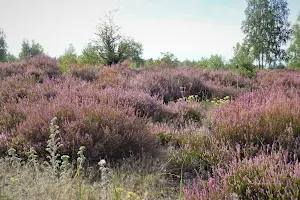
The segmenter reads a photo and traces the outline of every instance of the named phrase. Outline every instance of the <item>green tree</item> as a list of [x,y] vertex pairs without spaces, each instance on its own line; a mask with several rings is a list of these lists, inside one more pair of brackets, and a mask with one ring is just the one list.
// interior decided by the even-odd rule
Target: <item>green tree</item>
[[[120,45],[119,49],[123,49],[123,55],[122,59],[128,59],[132,62],[133,66],[138,67],[144,65],[145,60],[141,58],[143,50],[143,47],[141,43],[135,41],[131,38],[127,37],[128,38],[124,38]],[[118,55],[122,55],[122,52],[121,54]]]
[[153,58],[148,58],[150,59],[146,59],[144,65],[146,67],[150,67],[154,66],[154,62]]
[[288,49],[288,56],[289,60],[288,65],[289,68],[300,69],[300,12],[297,19],[297,20],[293,27],[293,35],[291,44],[289,48]]
[[132,39],[125,36],[120,33],[120,27],[114,23],[112,12],[111,14],[107,15],[105,20],[101,21],[98,26],[96,34],[97,38],[94,42],[94,46],[95,46],[99,54],[100,62],[106,65],[110,65],[120,63],[128,59],[134,62],[140,61],[143,49],[140,43],[136,42]]
[[218,54],[214,55],[211,55],[210,58],[201,58],[201,60],[197,61],[196,65],[200,67],[202,67],[212,69],[225,69],[226,67],[224,58],[220,55],[216,55]]
[[65,51],[63,55],[59,57],[59,64],[60,70],[61,72],[65,72],[68,71],[69,67],[73,64],[78,64],[76,51],[73,45],[71,44],[69,44],[69,46]]
[[208,68],[213,69],[222,69],[226,68],[225,65],[225,59],[220,55],[211,55],[210,59],[209,57]]
[[228,61],[231,68],[236,70],[240,72],[242,74],[251,77],[255,75],[255,65],[252,63],[256,60],[255,59],[253,51],[253,48],[249,47],[249,45],[248,43],[244,41],[242,44],[238,43],[237,43],[235,47],[233,47],[234,53],[234,57]]
[[162,56],[160,59],[160,64],[165,65],[163,66],[173,67],[177,67],[179,65],[179,61],[178,60],[173,53],[167,52],[161,52],[161,56]]
[[0,62],[5,62],[6,60],[7,53],[7,49],[6,36],[3,30],[4,29],[0,29]]
[[204,57],[201,58],[201,59],[196,62],[196,66],[199,67],[208,68],[209,66],[209,59]]
[[83,49],[82,53],[78,58],[79,65],[80,64],[87,64],[92,65],[94,66],[99,64],[99,60],[100,58],[98,53],[96,47],[91,44],[93,43],[88,43],[88,45]]
[[192,61],[188,59],[186,59],[179,64],[182,66],[186,66],[190,67],[195,65],[196,63],[194,60]]
[[10,53],[7,53],[6,58],[6,62],[14,62],[18,61],[18,58],[14,55]]
[[44,50],[42,46],[38,43],[37,43],[33,40],[32,40],[30,45],[30,42],[28,40],[24,39],[22,43],[21,53],[19,55],[20,60],[28,59],[29,58],[33,57],[37,55],[43,54]]
[[286,52],[282,48],[286,43],[290,37],[291,33],[290,24],[288,21],[289,10],[287,6],[288,5],[286,0],[247,0],[248,5],[245,11],[246,20],[242,22],[242,30],[246,35],[246,39],[253,48],[254,55],[261,69],[267,66],[267,63],[269,67],[274,66],[279,62],[286,59]]

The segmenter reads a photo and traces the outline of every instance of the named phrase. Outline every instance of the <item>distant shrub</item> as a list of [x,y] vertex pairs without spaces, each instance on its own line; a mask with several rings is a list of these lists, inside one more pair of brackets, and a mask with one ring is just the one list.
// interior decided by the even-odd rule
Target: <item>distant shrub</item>
[[98,80],[95,84],[99,86],[100,88],[111,87],[116,87],[114,86],[121,87],[127,87],[129,80],[135,78],[135,70],[131,69],[130,66],[123,64],[115,64],[117,65],[108,66],[104,67],[99,70],[98,76]]
[[252,159],[236,160],[229,166],[227,170],[219,168],[215,170],[215,175],[207,180],[203,180],[195,181],[192,187],[186,187],[184,190],[184,196],[186,200],[203,199],[266,199],[299,199],[300,195],[300,164],[297,160],[289,164],[285,158],[285,153],[280,152],[275,154],[275,152],[271,155],[262,154]]
[[73,76],[81,79],[87,81],[93,81],[97,79],[98,68],[97,70],[96,68],[89,66],[74,66],[70,68],[69,73]]
[[222,98],[226,96],[236,96],[242,93],[249,87],[250,83],[244,78],[236,73],[228,71],[225,75],[221,75],[223,71],[215,72],[212,70],[195,69],[186,67],[187,68],[163,68],[157,68],[145,69],[139,72],[134,78],[130,80],[130,86],[144,90],[152,95],[156,95],[159,97],[164,99],[164,102],[174,101],[178,99],[183,97],[187,97],[191,95],[198,95],[200,100],[204,99],[208,99],[213,97]]
[[25,62],[11,62],[9,63],[0,63],[0,78],[3,79],[7,77],[19,74],[22,74],[24,70],[24,65],[23,63]]
[[21,75],[17,75],[15,76],[7,77],[1,80],[0,89],[0,109],[5,103],[9,102],[13,103],[18,102],[19,99],[26,98],[30,92],[29,93],[30,88],[32,88],[35,83],[35,81],[27,77]]
[[282,70],[260,70],[257,72],[257,76],[255,80],[255,84],[254,86],[255,88],[259,88],[263,87],[264,88],[271,87],[275,85],[278,86],[282,86],[287,88],[292,87],[300,88],[300,71],[296,70],[286,69]]
[[203,76],[205,81],[209,81],[217,85],[224,86],[224,87],[243,88],[247,89],[251,87],[252,85],[251,79],[244,77],[238,73],[230,70],[203,70]]
[[[239,97],[234,101],[224,105],[215,110],[212,117],[214,133],[218,138],[222,138],[227,140],[232,144],[238,143],[242,144],[254,142],[256,144],[271,144],[281,136],[287,137],[290,136],[294,138],[300,136],[300,96],[299,91],[295,88],[291,88],[287,90],[283,87],[275,87],[274,87],[249,93]],[[292,132],[287,132],[289,126]]]
[[65,73],[63,72],[67,72],[72,65],[77,65],[78,63],[78,59],[75,48],[74,47],[72,44],[69,44],[69,47],[65,49],[65,51],[63,55],[62,55],[58,58],[59,66],[59,71]]
[[197,66],[210,69],[224,69],[226,68],[225,61],[223,57],[219,55],[211,55],[210,58],[203,58],[200,60],[196,62],[196,66]]
[[58,76],[60,74],[59,69],[58,62],[54,59],[46,55],[38,55],[34,57],[25,62],[26,66],[26,68],[30,69],[31,67],[41,70],[42,74],[50,78],[54,78]]
[[0,65],[0,78],[4,78],[9,76],[18,75],[31,75],[35,77],[37,76],[42,77],[46,76],[51,78],[55,77],[59,75],[58,69],[58,65],[55,59],[48,57],[50,56],[42,55],[38,55],[25,61],[18,62],[2,63]]
[[156,96],[151,96],[147,93],[139,90],[133,89],[126,89],[118,87],[113,87],[115,88],[107,88],[101,91],[101,95],[103,98],[101,99],[106,99],[109,104],[112,104],[124,106],[129,106],[133,108],[137,116],[142,117],[146,117],[150,118],[155,122],[159,121],[160,122],[164,120],[168,113],[166,113],[167,111],[166,106],[164,105],[162,100],[155,97]]

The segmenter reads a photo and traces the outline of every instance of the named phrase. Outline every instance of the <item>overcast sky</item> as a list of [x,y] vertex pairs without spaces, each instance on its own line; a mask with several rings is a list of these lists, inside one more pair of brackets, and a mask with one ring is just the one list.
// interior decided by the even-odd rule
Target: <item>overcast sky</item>
[[[245,18],[244,13],[246,6],[246,0],[112,0],[108,1],[102,0],[0,0],[1,9],[0,16],[0,28],[4,29],[7,37],[8,51],[17,56],[21,49],[21,43],[23,39],[34,40],[42,45],[46,53],[52,56],[58,56],[64,53],[69,44],[73,44],[79,54],[87,43],[94,39],[97,25],[107,12],[116,9],[120,10],[116,16],[116,22],[121,28],[122,33],[133,38],[143,44],[144,49],[143,58],[149,58],[151,57],[156,58],[160,56],[160,52],[171,52],[182,61],[187,58],[197,60],[203,57],[207,57],[213,54],[220,54],[228,59],[232,56],[232,47],[238,42],[242,41],[244,36],[240,29],[241,23]],[[290,21],[295,22],[297,16],[300,11],[300,5],[299,0],[288,0],[290,11],[291,9]]]

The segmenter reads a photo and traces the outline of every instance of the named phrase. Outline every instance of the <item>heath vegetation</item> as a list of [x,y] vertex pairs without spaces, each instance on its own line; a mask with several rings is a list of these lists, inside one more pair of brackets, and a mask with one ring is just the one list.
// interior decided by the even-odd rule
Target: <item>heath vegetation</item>
[[[300,71],[299,18],[291,28],[287,18],[289,11],[285,0],[247,0],[246,19],[241,26],[246,38],[234,47],[234,57],[227,62],[220,54],[194,61],[180,61],[170,52],[162,53],[159,59],[142,59],[143,46],[132,38],[121,34],[111,15],[97,26],[97,39],[87,45],[79,56],[72,45],[57,59],[44,54],[44,48],[37,42],[24,39],[21,51],[18,58],[8,53],[4,31],[0,29],[0,200],[23,199],[129,199],[184,199],[188,200],[209,199],[300,199]],[[290,40],[290,46],[286,51],[282,48]]]

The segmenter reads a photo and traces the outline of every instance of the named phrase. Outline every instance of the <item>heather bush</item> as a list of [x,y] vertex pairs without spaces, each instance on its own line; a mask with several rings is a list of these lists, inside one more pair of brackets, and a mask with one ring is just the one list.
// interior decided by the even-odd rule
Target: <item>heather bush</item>
[[249,143],[260,144],[273,144],[280,136],[287,138],[288,136],[295,138],[299,136],[300,130],[300,100],[299,91],[295,88],[291,88],[287,90],[283,87],[275,87],[268,89],[255,91],[239,97],[230,103],[222,105],[214,111],[212,118],[212,126],[214,130],[214,133],[217,138],[222,138],[228,141],[232,144],[238,143],[243,144]]
[[[43,78],[42,84],[36,81],[35,79],[25,75],[18,75],[14,76],[8,77],[1,81],[0,90],[0,108],[6,103],[17,103],[23,99],[28,99],[26,100],[32,103],[40,99],[49,99],[54,98],[60,91],[64,90],[64,92],[68,90],[68,88],[73,87],[73,88],[80,87],[81,82],[75,79],[68,77],[64,77],[53,79]],[[72,86],[69,85],[72,84]]]
[[257,73],[257,78],[256,76],[254,87],[258,89],[261,88],[269,88],[275,85],[278,86],[282,86],[287,88],[293,87],[300,88],[300,72],[297,70],[287,69],[283,69],[285,70],[259,70]]
[[33,68],[41,71],[43,73],[41,74],[50,78],[54,78],[58,76],[60,73],[59,74],[59,69],[58,62],[54,59],[48,56],[44,55],[38,55],[30,59],[25,62],[27,70],[28,69]]
[[4,63],[0,63],[0,76],[1,80],[5,78],[6,77],[15,75],[20,74],[22,74],[24,70],[24,61],[22,62],[16,62]]
[[203,125],[202,122],[205,119],[207,111],[206,108],[197,102],[191,102],[185,101],[181,99],[176,102],[170,102],[166,107],[166,112],[165,110],[166,115],[164,120],[162,121],[164,122],[178,128],[191,125],[192,124],[195,126],[199,127]]
[[163,101],[147,93],[140,90],[132,89],[124,89],[119,87],[115,87],[113,88],[107,88],[101,91],[101,95],[100,95],[103,100],[106,99],[110,105],[111,104],[112,104],[124,106],[129,106],[133,108],[135,112],[136,115],[140,117],[147,117],[152,119],[152,121],[156,122],[160,122],[164,120],[169,115],[168,111],[163,103]]
[[289,162],[286,160],[287,152],[282,151],[276,152],[273,151],[271,155],[261,154],[254,158],[241,160],[237,159],[233,160],[227,169],[217,168],[213,176],[207,180],[204,180],[199,177],[197,182],[196,180],[193,185],[185,187],[184,192],[185,199],[189,200],[200,199],[300,199],[300,183],[299,179],[300,175],[300,163],[297,161]]
[[125,64],[115,64],[117,65],[107,66],[100,69],[98,75],[97,74],[98,80],[95,84],[99,87],[102,88],[119,86],[117,87],[127,87],[129,80],[136,78],[133,76],[137,73],[127,65]]
[[162,133],[158,134],[158,141],[165,145],[169,146],[171,150],[169,156],[169,161],[167,167],[168,172],[173,174],[180,175],[181,170],[184,174],[184,179],[192,179],[193,177],[201,175],[202,178],[207,179],[212,172],[212,169],[216,166],[226,168],[233,158],[236,156],[235,149],[227,145],[225,142],[217,140],[213,137],[209,135],[205,134],[204,130],[198,130],[197,132],[189,130],[191,131],[176,133],[178,134],[170,133]]
[[0,78],[3,79],[6,77],[16,75],[25,75],[25,74],[33,77],[34,78],[39,78],[39,79],[45,76],[51,78],[55,77],[59,75],[58,69],[58,65],[56,60],[45,55],[39,55],[24,61],[19,62],[1,63],[0,66]]
[[195,78],[197,77],[190,77],[192,74],[188,68],[181,69],[159,68],[155,68],[157,69],[152,69],[141,71],[134,80],[133,78],[131,84],[140,89],[144,90],[152,95],[158,95],[158,97],[163,98],[165,102],[173,101],[178,99],[182,97],[182,93],[180,88],[185,87],[185,95],[195,95],[199,93],[203,93],[203,94],[207,93],[201,81],[201,77]]
[[98,69],[94,67],[90,66],[77,66],[73,65],[75,66],[70,67],[69,72],[72,76],[79,78],[86,81],[93,81],[97,79],[97,77]]
[[251,79],[244,77],[238,73],[230,70],[203,70],[203,74],[205,82],[206,81],[210,81],[217,84],[217,85],[221,85],[226,87],[245,88],[247,89],[251,87],[252,85]]
[[10,132],[11,144],[16,148],[22,150],[27,150],[32,146],[39,152],[44,153],[45,143],[49,136],[48,123],[55,115],[58,119],[58,124],[61,129],[61,141],[63,145],[62,149],[63,153],[68,154],[74,157],[78,148],[82,145],[86,147],[86,151],[91,161],[100,157],[107,157],[114,159],[125,157],[132,153],[138,154],[144,151],[152,153],[156,150],[154,138],[150,134],[145,120],[136,116],[134,110],[127,106],[117,106],[99,103],[97,99],[82,96],[82,97],[77,96],[70,92],[66,92],[62,95],[58,95],[56,98],[48,100],[42,98],[36,102],[32,103],[27,102],[27,104],[24,108],[26,114],[26,118],[18,122],[14,129]]
[[156,95],[159,97],[164,99],[164,102],[174,101],[178,99],[183,97],[187,97],[191,95],[197,95],[200,100],[212,98],[213,97],[222,98],[226,96],[236,96],[250,89],[250,80],[241,76],[236,73],[232,72],[228,72],[227,76],[223,75],[221,77],[221,72],[217,73],[211,70],[206,70],[194,68],[185,68],[153,68],[141,70],[134,78],[130,80],[129,86],[141,89],[147,92],[152,95]]
[[17,102],[19,98],[20,99],[25,98],[28,94],[29,87],[30,89],[34,83],[35,82],[31,79],[27,77],[21,75],[17,75],[15,76],[7,77],[1,80],[0,89],[0,108],[2,107],[4,103],[9,102]]

